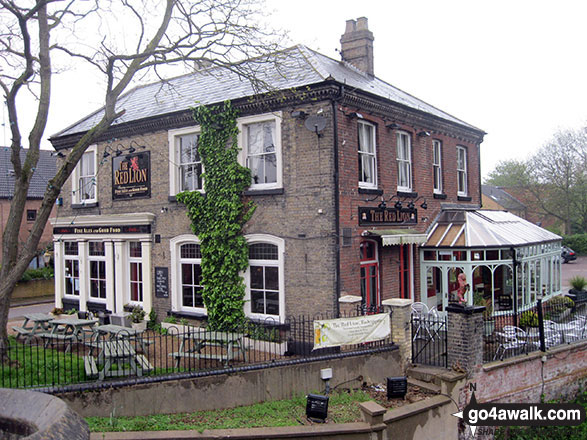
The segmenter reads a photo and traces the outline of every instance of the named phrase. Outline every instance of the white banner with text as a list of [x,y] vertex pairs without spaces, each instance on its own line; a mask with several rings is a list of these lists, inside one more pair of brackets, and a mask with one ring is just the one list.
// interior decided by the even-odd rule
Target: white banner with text
[[391,335],[390,326],[390,316],[386,313],[346,318],[342,318],[327,320],[317,320],[313,322],[314,328],[314,349],[372,342],[382,340]]

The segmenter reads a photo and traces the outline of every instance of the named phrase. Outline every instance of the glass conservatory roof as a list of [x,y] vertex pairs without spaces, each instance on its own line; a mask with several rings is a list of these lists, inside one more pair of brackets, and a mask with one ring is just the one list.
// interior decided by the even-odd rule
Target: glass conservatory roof
[[542,228],[509,212],[485,210],[467,211],[446,210],[442,212],[428,234],[426,242],[422,247],[437,248],[435,247],[466,248],[500,247],[523,246],[533,244],[562,240],[561,237]]

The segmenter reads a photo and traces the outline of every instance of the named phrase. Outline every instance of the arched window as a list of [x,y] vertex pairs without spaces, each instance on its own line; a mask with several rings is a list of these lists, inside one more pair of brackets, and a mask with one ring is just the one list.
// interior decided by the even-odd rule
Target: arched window
[[249,247],[249,267],[245,276],[246,285],[245,306],[245,313],[250,316],[262,319],[272,318],[278,321],[283,321],[285,308],[284,301],[284,272],[283,263],[284,241],[280,238],[262,234],[246,236]]
[[171,261],[171,288],[172,310],[176,311],[200,314],[206,314],[206,311],[202,295],[203,286],[201,275],[201,253],[199,240],[196,236],[187,234],[172,238],[170,241]]

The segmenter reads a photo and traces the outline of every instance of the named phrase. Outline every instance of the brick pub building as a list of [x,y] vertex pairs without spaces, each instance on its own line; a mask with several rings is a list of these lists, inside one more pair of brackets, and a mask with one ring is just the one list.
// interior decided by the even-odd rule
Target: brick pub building
[[[364,18],[348,21],[341,40],[343,61],[333,60],[300,45],[274,55],[280,58],[279,72],[270,66],[258,75],[283,92],[260,95],[232,73],[201,70],[168,81],[135,88],[122,97],[119,108],[127,111],[97,144],[89,147],[63,191],[54,223],[56,306],[120,312],[125,305],[139,304],[148,312],[153,308],[161,319],[169,313],[194,319],[206,316],[201,297],[199,239],[192,234],[185,207],[175,201],[176,193],[186,190],[203,190],[197,145],[198,129],[189,109],[197,101],[206,105],[231,100],[239,110],[241,163],[251,168],[254,179],[244,197],[252,199],[258,208],[244,229],[250,250],[250,267],[243,275],[247,288],[246,314],[253,319],[283,321],[287,315],[310,314],[320,311],[336,313],[345,301],[375,307],[388,298],[421,299],[420,249],[442,209],[479,209],[481,201],[479,151],[484,132],[398,89],[373,75],[373,37]],[[65,153],[101,117],[100,110],[50,138],[55,148]]]

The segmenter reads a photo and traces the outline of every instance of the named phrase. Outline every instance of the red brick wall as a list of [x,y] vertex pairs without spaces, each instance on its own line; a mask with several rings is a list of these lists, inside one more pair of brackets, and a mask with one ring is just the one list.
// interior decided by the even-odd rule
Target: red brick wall
[[[360,109],[339,106],[337,115],[338,125],[340,185],[340,235],[344,228],[351,228],[352,246],[341,247],[341,295],[360,295],[360,264],[359,245],[362,239],[361,233],[368,230],[402,229],[397,226],[359,226],[358,217],[358,206],[375,207],[381,202],[381,195],[360,193],[358,186],[358,148],[357,119],[344,115],[356,111],[360,112],[365,120],[375,125],[376,130],[377,178],[377,190],[383,190],[382,196],[387,202],[392,195],[397,194],[396,130],[388,129],[384,119]],[[427,210],[420,208],[423,198],[416,203],[418,220],[417,225],[408,227],[424,234],[441,209],[441,203],[445,203],[476,206],[480,204],[479,147],[472,141],[468,141],[445,132],[436,131],[431,128],[400,123],[400,130],[410,134],[412,150],[412,183],[413,191],[424,197],[428,206]],[[399,246],[384,247],[379,246],[381,299],[385,299],[399,296]],[[472,200],[460,200],[457,195],[456,152],[457,145],[467,148],[468,193]],[[433,197],[433,171],[432,167],[433,155],[432,143],[434,139],[442,141],[443,192],[447,198],[439,199]],[[414,245],[414,291],[416,300],[420,298],[419,252],[418,247]],[[432,136],[416,136],[422,130],[428,131]],[[387,204],[392,207],[395,199]]]

